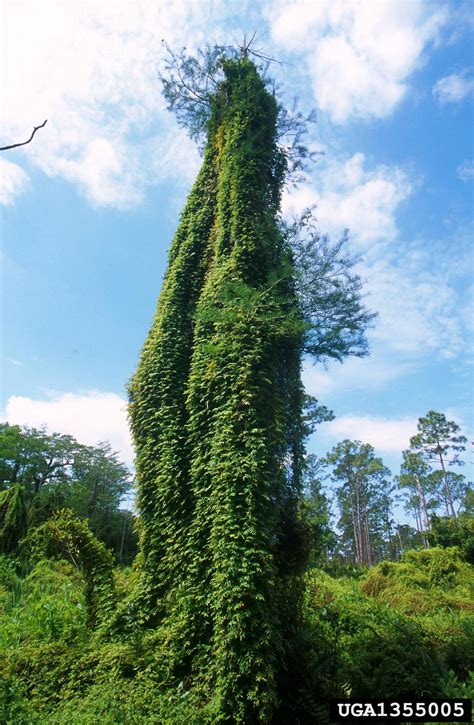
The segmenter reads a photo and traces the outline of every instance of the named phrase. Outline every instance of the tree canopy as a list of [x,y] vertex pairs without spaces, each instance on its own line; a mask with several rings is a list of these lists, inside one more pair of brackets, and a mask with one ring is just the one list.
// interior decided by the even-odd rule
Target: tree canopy
[[421,417],[418,422],[418,433],[410,439],[410,447],[429,461],[434,461],[440,464],[439,479],[443,484],[445,501],[448,513],[456,518],[456,512],[454,508],[454,501],[458,496],[455,490],[458,486],[460,481],[447,470],[447,466],[462,465],[462,461],[459,456],[465,449],[466,437],[460,434],[460,426],[453,421],[448,421],[444,414],[433,411],[429,411],[425,417]]
[[[29,528],[42,524],[58,509],[69,508],[78,516],[89,521],[92,531],[121,557],[131,561],[136,552],[136,540],[133,528],[133,514],[121,508],[123,500],[127,495],[131,495],[133,483],[131,473],[106,442],[94,447],[81,444],[71,436],[55,433],[49,433],[45,430],[0,423],[0,542],[4,541],[3,547],[13,551]],[[13,530],[9,522],[12,516],[21,516],[22,526],[19,521]]]

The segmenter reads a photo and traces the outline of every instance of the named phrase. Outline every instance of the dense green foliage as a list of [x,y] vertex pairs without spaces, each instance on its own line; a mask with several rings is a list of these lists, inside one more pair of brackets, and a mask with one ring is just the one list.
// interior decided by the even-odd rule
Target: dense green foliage
[[275,144],[277,107],[252,63],[244,59],[224,63],[225,78],[215,96],[203,166],[184,212],[170,254],[170,262],[155,320],[130,389],[130,414],[136,447],[143,560],[142,618],[164,618],[171,631],[168,647],[175,671],[196,672],[217,695],[223,716],[241,719],[268,716],[275,702],[277,674],[289,645],[292,623],[297,617],[297,581],[304,551],[297,511],[302,455],[302,390],[300,381],[301,325],[291,272],[292,258],[275,220],[286,161]]
[[[282,722],[327,722],[324,702],[330,697],[461,697],[472,697],[474,684],[474,571],[455,548],[406,552],[401,562],[384,562],[369,570],[355,569],[337,577],[312,569],[306,576],[304,610],[306,626],[300,633],[309,666],[305,676],[293,683],[293,695],[279,714]],[[180,679],[170,679],[157,632],[110,642],[89,632],[82,574],[71,564],[64,561],[40,560],[25,576],[11,558],[3,556],[0,560],[0,721],[19,723],[69,723],[88,725],[93,722],[116,723],[209,723],[219,721],[220,706],[216,697],[204,702]],[[129,570],[116,571],[116,591],[125,602],[134,588],[137,574]]]
[[457,519],[433,516],[430,531],[426,533],[431,546],[439,546],[445,548],[455,546],[459,548],[467,562],[474,565],[474,518],[471,513],[463,512]]
[[422,693],[436,697],[448,692],[456,678],[460,682],[468,680],[474,668],[474,612],[473,601],[474,573],[472,567],[463,561],[457,548],[407,552],[399,563],[384,562],[371,569],[362,579],[341,578],[337,580],[316,570],[309,575],[307,595],[308,616],[315,629],[315,642],[324,633],[325,640],[331,647],[331,653],[326,655],[324,680],[328,691],[334,692],[336,682],[342,688],[345,683],[354,697],[391,697],[416,696]]
[[59,511],[39,527],[35,528],[24,542],[31,550],[30,560],[58,557],[69,561],[83,573],[86,585],[85,596],[88,624],[92,627],[107,623],[116,609],[116,596],[113,578],[113,558],[102,542],[98,541],[91,531],[87,523],[75,517],[71,511],[66,509]]
[[110,548],[122,562],[131,562],[136,554],[136,536],[133,529],[133,514],[120,508],[123,498],[131,492],[132,484],[130,472],[106,442],[94,447],[79,444],[71,435],[49,434],[44,430],[5,424],[0,424],[0,551],[13,552],[28,530],[42,524],[57,510],[63,508],[71,509],[77,516],[87,520],[94,534]]
[[0,553],[7,553],[15,551],[18,546],[19,541],[24,537],[28,527],[28,514],[25,502],[25,495],[24,490],[21,484],[15,483],[11,487],[0,492]]

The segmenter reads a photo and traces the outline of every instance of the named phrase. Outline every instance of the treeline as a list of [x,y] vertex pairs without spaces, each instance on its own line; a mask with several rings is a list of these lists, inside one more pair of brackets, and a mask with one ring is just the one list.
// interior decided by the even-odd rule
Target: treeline
[[[463,464],[460,455],[466,449],[466,437],[460,434],[459,426],[441,413],[430,411],[418,421],[418,432],[411,440],[409,449],[405,450],[399,474],[394,477],[370,444],[347,440],[342,441],[323,457],[308,455],[305,462],[302,518],[306,524],[311,565],[353,564],[371,566],[383,560],[398,560],[404,550],[434,546],[460,546],[469,562],[474,562],[474,490],[463,474],[452,469]],[[106,442],[94,447],[82,445],[71,436],[16,425],[0,424],[0,553],[13,553],[30,530],[43,524],[58,510],[69,509],[78,517],[87,521],[93,533],[113,552],[118,563],[131,564],[137,552],[137,520],[132,510],[133,482],[131,473]],[[322,406],[314,406],[311,418],[319,423],[333,416]],[[415,525],[397,521],[394,509],[402,504]]]
[[129,498],[128,509],[131,501],[133,482],[131,473],[106,442],[94,447],[81,444],[71,436],[57,433],[48,434],[45,430],[6,424],[0,424],[0,553],[17,553],[20,543],[29,532],[47,521],[57,510],[68,509],[81,519],[86,520],[95,536],[112,550],[118,562],[128,564],[132,562],[137,552],[137,537],[134,524],[135,515],[123,505]]
[[[399,475],[394,477],[370,444],[347,440],[340,442],[325,457],[308,456],[306,464],[305,513],[311,532],[311,557],[314,565],[325,561],[371,566],[382,560],[398,560],[404,550],[415,548],[426,548],[431,545],[460,546],[468,561],[474,562],[474,528],[472,517],[474,502],[474,491],[463,475],[451,467],[464,465],[460,457],[466,448],[466,437],[460,434],[459,426],[440,412],[430,411],[418,420],[418,434],[411,438],[409,449],[403,451],[403,459]],[[415,525],[397,522],[394,513],[395,506],[402,503]],[[331,528],[331,512],[333,502],[337,511],[336,526],[338,533]]]

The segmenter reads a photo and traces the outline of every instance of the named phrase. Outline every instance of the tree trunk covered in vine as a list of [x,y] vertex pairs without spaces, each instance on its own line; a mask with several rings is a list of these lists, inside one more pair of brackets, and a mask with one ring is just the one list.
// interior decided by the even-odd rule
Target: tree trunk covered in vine
[[217,698],[222,718],[251,722],[270,717],[277,699],[277,684],[299,615],[300,575],[304,559],[304,538],[297,514],[303,445],[301,365],[302,327],[294,286],[292,255],[276,224],[286,163],[276,144],[277,104],[251,62],[244,58],[224,61],[225,80],[216,89],[203,165],[187,202],[170,253],[169,264],[152,327],[130,387],[130,416],[137,455],[138,503],[141,519],[142,574],[138,606],[142,621],[166,628],[167,648],[173,669],[182,676],[191,676]]

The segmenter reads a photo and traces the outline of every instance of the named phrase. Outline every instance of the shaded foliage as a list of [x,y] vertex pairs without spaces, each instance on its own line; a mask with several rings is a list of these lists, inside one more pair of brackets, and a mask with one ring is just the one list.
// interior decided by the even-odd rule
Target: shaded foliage
[[18,547],[18,543],[26,533],[28,526],[28,515],[25,500],[25,493],[21,484],[15,483],[14,485],[0,493],[0,553],[10,553],[15,551]]
[[88,624],[93,628],[108,623],[116,609],[116,594],[112,570],[113,566],[113,558],[102,542],[97,540],[86,523],[75,516],[72,511],[65,509],[59,511],[39,527],[35,528],[24,542],[30,548],[32,559],[55,556],[69,561],[83,573],[86,582],[85,597]]
[[433,516],[431,529],[427,536],[431,546],[437,546],[445,548],[456,547],[461,551],[467,562],[474,565],[474,519],[471,513],[462,513],[457,520],[450,517],[443,517]]
[[[79,444],[73,437],[55,433],[49,434],[43,429],[32,428],[0,424],[0,547],[13,552],[29,528],[42,524],[59,508],[70,508],[79,517],[87,519],[92,530],[106,545],[112,548],[121,561],[131,561],[136,553],[137,543],[132,512],[119,509],[123,498],[132,491],[131,473],[106,442],[94,447]],[[11,523],[16,516],[16,523]]]
[[313,454],[308,456],[305,461],[303,481],[304,483],[303,518],[308,528],[309,550],[309,566],[316,566],[327,562],[330,553],[334,550],[338,537],[331,527],[330,501],[323,490],[324,468],[322,462]]

